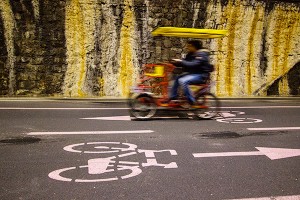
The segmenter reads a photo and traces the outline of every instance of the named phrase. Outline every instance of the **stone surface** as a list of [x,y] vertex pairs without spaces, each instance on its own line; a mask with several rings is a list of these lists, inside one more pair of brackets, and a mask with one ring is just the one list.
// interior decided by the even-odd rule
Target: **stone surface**
[[276,1],[268,0],[150,0],[18,0],[11,1],[4,0],[0,2],[0,44],[0,80],[0,95],[30,95],[95,96],[126,96],[131,86],[137,82],[143,64],[166,61],[172,58],[180,58],[185,52],[186,38],[152,37],[150,32],[160,26],[190,27],[228,30],[227,36],[221,39],[203,40],[204,45],[211,50],[211,60],[217,70],[211,75],[216,84],[211,90],[219,96],[228,96],[279,95],[284,96],[299,95],[299,72],[298,67],[300,60],[300,2],[293,0]]
[[8,94],[8,90],[9,84],[8,86],[9,76],[9,71],[6,66],[7,57],[7,53],[6,44],[4,36],[4,28],[2,18],[0,18],[0,56],[0,95],[6,95]]

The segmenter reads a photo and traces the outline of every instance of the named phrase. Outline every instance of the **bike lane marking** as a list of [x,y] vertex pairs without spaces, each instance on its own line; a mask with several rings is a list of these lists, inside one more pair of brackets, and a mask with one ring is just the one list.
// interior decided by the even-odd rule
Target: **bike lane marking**
[[[89,165],[85,165],[74,167],[70,167],[56,170],[49,173],[48,176],[52,179],[60,181],[69,182],[100,182],[113,181],[130,178],[138,175],[142,173],[145,168],[150,167],[162,167],[166,169],[178,168],[176,161],[164,164],[157,161],[155,154],[163,152],[169,152],[173,156],[178,154],[175,150],[152,150],[138,149],[137,145],[128,143],[114,142],[90,142],[88,143],[82,143],[69,145],[63,148],[64,150],[75,153],[95,153],[98,151],[99,154],[103,154],[119,152],[120,154],[113,156],[108,157],[104,157],[105,155],[99,158],[90,159],[87,161]],[[134,162],[129,160],[124,160],[124,157],[135,155],[139,154],[144,154],[147,159],[147,163],[139,162]],[[75,170],[85,170],[86,175],[89,175],[87,178],[68,178],[68,171],[73,171]],[[94,148],[94,151],[80,151],[76,150],[87,146],[84,145],[96,145],[94,146],[88,146]],[[96,176],[94,177],[90,177],[91,174]],[[115,150],[117,151],[110,151]]]
[[238,122],[238,124],[253,123],[259,123],[263,121],[261,119],[247,118],[222,118],[220,119],[216,119],[216,121],[224,123],[233,123],[237,124]]
[[245,115],[245,112],[237,111],[220,111],[219,113],[220,117],[217,117],[215,118],[217,122],[225,123],[242,124],[248,123],[246,124],[253,123],[259,123],[263,121],[260,119],[249,118],[245,118],[237,117],[239,115]]
[[[96,182],[113,181],[130,178],[140,174],[148,167],[162,167],[166,169],[173,169],[178,167],[176,162],[165,163],[158,163],[156,156],[157,153],[168,152],[172,156],[177,155],[176,150],[167,149],[165,150],[151,150],[139,149],[136,144],[116,142],[90,142],[86,143],[81,143],[68,145],[63,148],[66,151],[76,153],[97,153],[102,154],[95,158],[87,160],[88,165],[83,165],[75,167],[69,167],[52,171],[47,175],[54,180],[70,182],[72,181],[77,182]],[[269,159],[274,160],[295,157],[300,156],[300,149],[275,148],[263,147],[254,147],[259,151],[239,152],[228,152],[206,153],[195,153],[192,155],[196,158],[224,157],[237,156],[259,156],[263,155],[268,157]],[[68,178],[69,174],[68,171],[73,171],[75,170],[84,170],[83,172],[88,176],[82,178],[82,171],[80,174],[81,178]],[[128,160],[128,156],[140,155],[144,155],[147,161],[143,162]],[[95,149],[92,151],[80,151],[77,149],[86,149],[87,147]],[[116,155],[106,156],[109,153],[119,153]],[[96,175],[95,177],[91,177],[91,175]]]

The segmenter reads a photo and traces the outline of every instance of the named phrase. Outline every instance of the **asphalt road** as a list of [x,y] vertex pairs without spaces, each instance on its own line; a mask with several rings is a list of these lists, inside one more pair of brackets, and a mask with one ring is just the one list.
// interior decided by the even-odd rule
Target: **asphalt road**
[[57,100],[41,101],[14,101],[5,99],[0,101],[0,153],[1,157],[0,168],[0,199],[24,199],[28,200],[39,199],[76,199],[80,200],[107,199],[195,199],[199,200],[238,199],[254,198],[259,199],[300,199],[300,100],[287,100],[262,99],[221,101],[223,117],[215,120],[197,120],[186,118],[175,118],[177,113],[164,113],[163,117],[148,121],[131,121],[128,117],[128,111],[125,103],[118,103],[94,101],[61,101]]

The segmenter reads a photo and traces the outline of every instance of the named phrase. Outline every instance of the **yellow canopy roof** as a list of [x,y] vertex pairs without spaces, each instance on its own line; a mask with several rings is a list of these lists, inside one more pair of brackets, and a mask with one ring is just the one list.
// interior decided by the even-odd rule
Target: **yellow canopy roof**
[[195,38],[206,39],[224,37],[228,30],[205,29],[188,28],[170,27],[160,27],[151,32],[153,36],[161,36],[176,37]]

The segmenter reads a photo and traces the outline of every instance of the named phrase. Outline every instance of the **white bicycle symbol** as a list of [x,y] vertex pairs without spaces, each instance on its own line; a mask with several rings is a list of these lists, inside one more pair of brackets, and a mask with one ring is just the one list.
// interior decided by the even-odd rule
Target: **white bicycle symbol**
[[[73,182],[100,182],[120,180],[130,178],[141,174],[144,168],[152,166],[157,166],[167,168],[178,168],[177,164],[173,162],[166,164],[158,163],[154,153],[164,152],[168,152],[172,155],[177,155],[177,152],[174,150],[149,150],[137,149],[137,145],[128,143],[112,142],[92,142],[90,143],[83,143],[75,144],[64,147],[64,150],[71,152],[77,153],[100,154],[117,153],[117,155],[113,156],[97,158],[88,160],[88,165],[86,165],[75,167],[70,167],[57,170],[50,172],[48,176],[53,179],[61,181]],[[136,161],[127,161],[121,160],[122,158],[134,155],[141,155],[144,154],[146,158],[147,162],[143,163]],[[93,151],[84,150],[84,149],[93,147]],[[67,178],[69,177],[73,177],[78,175],[78,178]]]
[[239,115],[244,115],[245,113],[246,112],[234,111],[223,111],[219,113],[220,117],[218,117],[217,116],[216,121],[226,123],[234,123],[238,124],[251,123],[258,123],[263,121],[260,119],[248,118],[236,117]]

